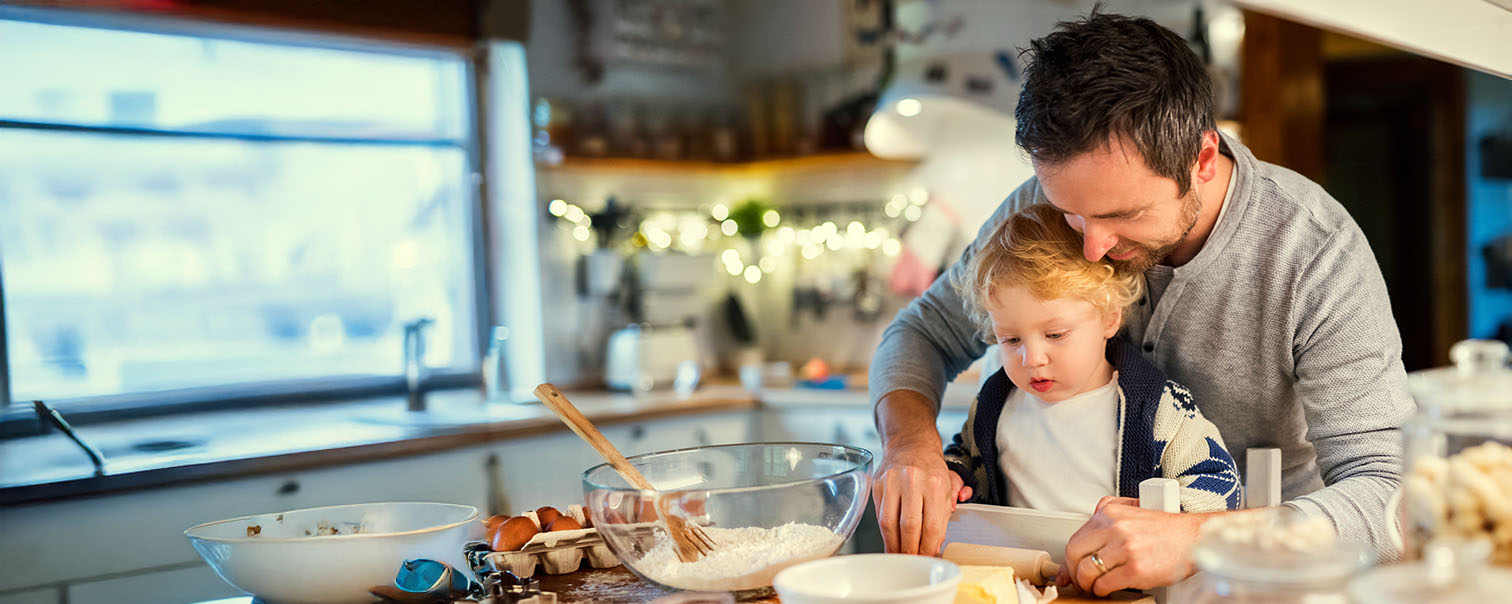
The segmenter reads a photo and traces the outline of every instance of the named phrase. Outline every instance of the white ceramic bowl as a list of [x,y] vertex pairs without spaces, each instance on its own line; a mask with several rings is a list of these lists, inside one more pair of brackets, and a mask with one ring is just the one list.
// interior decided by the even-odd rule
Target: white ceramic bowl
[[441,561],[467,573],[462,548],[467,540],[481,537],[483,527],[473,506],[441,503],[402,502],[341,505],[235,518],[193,526],[184,532],[195,549],[226,582],[271,604],[348,604],[377,601],[368,591],[374,585],[391,585],[404,559],[426,558]]
[[896,554],[862,554],[835,557],[807,562],[786,569],[776,575],[773,585],[784,604],[852,604],[857,603],[880,604],[949,604],[954,601],[961,574],[959,566],[952,562],[932,557]]

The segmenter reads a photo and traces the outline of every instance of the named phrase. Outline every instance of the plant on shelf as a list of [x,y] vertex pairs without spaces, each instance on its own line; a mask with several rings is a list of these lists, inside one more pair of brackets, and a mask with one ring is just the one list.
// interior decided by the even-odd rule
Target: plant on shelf
[[759,238],[767,229],[776,227],[778,220],[776,211],[770,203],[760,199],[750,199],[741,203],[730,210],[728,219],[736,224],[738,234],[749,239]]

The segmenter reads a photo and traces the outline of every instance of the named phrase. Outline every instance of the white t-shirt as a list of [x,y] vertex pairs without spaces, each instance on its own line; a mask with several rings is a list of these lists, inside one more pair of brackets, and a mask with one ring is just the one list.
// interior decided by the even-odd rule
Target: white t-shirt
[[1017,507],[1091,514],[1102,497],[1117,494],[1116,475],[1118,393],[1116,372],[1108,384],[1058,403],[1047,403],[1021,388],[1015,388],[1008,398],[999,420],[996,434],[1000,469],[1005,474],[1010,504]]

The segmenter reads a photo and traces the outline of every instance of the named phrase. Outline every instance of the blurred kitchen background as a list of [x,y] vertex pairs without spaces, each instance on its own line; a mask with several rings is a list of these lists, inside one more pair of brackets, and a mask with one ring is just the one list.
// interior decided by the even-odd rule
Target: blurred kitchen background
[[[864,401],[866,366],[887,322],[953,260],[1004,196],[1033,173],[1013,142],[1013,111],[1023,64],[1017,49],[1093,6],[1086,0],[466,0],[341,2],[120,0],[0,4],[0,435],[25,440],[42,430],[29,401],[46,400],[79,425],[404,392],[485,387],[494,402],[523,402],[542,380],[579,389],[661,393],[702,383],[838,391]],[[1184,35],[1216,81],[1222,127],[1264,158],[1319,181],[1356,216],[1388,281],[1409,371],[1446,363],[1449,344],[1467,337],[1512,339],[1512,15],[1505,0],[1295,2],[1284,0],[1113,0],[1107,11],[1148,16]],[[816,438],[868,441],[870,411],[858,406],[853,421]],[[31,489],[7,501],[46,501],[48,478],[0,479],[1,486]],[[0,472],[40,466],[12,450]],[[0,603],[8,594],[41,583],[0,580]],[[163,439],[160,450],[204,445]]]
[[[404,322],[431,318],[425,361],[438,376],[473,377],[498,325],[516,398],[537,381],[601,385],[615,356],[678,355],[625,362],[656,365],[658,382],[680,361],[696,360],[706,374],[736,375],[743,364],[809,377],[863,371],[887,320],[952,259],[1002,197],[1031,173],[1011,141],[1021,47],[1090,2],[636,0],[544,2],[365,3],[363,8],[252,0],[210,8],[191,3],[122,2],[117,10],[8,7],[1,16],[0,217],[8,397],[115,401],[127,396],[248,384],[399,374]],[[1449,343],[1467,336],[1507,338],[1512,317],[1512,201],[1509,196],[1512,84],[1502,77],[1370,41],[1392,33],[1344,34],[1222,2],[1130,0],[1108,10],[1145,14],[1183,34],[1212,67],[1224,126],[1259,155],[1324,183],[1365,228],[1391,288],[1410,370],[1441,362]]]

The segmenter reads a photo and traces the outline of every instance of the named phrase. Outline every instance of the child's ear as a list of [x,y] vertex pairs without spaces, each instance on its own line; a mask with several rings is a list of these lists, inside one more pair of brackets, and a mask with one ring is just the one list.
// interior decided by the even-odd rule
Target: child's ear
[[1122,310],[1114,310],[1109,312],[1104,312],[1104,326],[1103,335],[1104,339],[1110,339],[1116,335],[1122,323]]

